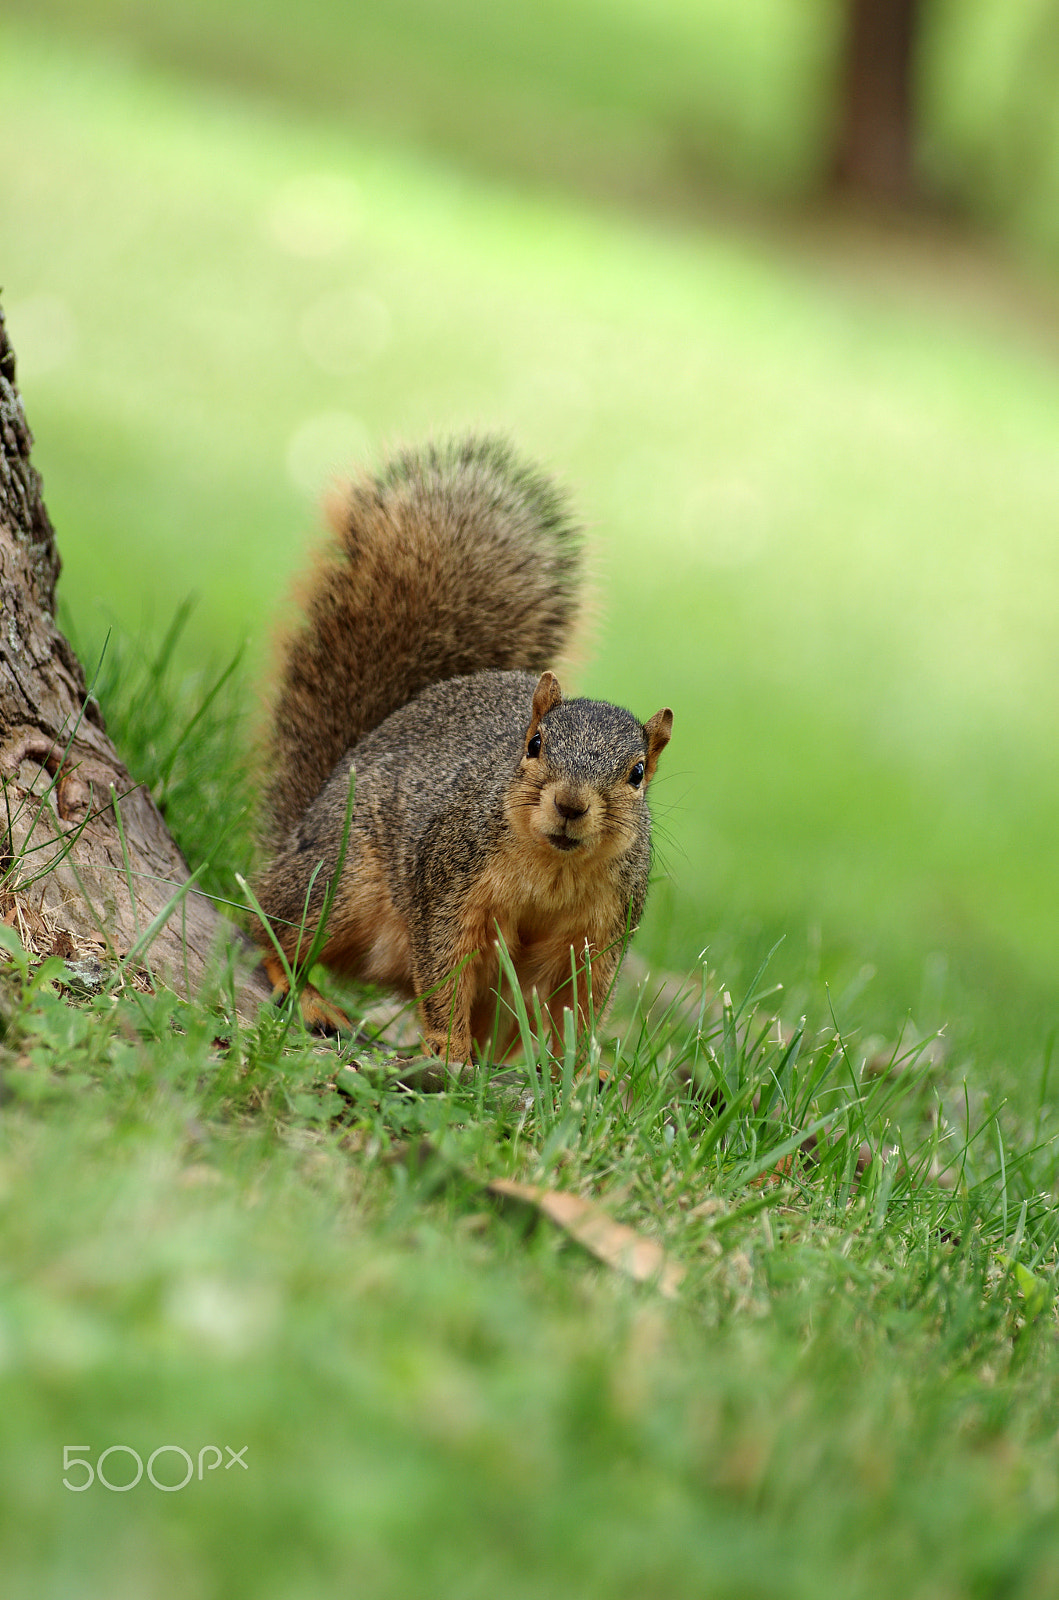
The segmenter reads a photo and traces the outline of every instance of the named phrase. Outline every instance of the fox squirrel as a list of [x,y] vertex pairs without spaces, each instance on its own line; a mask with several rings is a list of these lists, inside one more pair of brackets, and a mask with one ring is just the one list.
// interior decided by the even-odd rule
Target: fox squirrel
[[[515,1035],[496,943],[502,935],[524,996],[536,989],[550,1026],[562,1038],[564,1007],[584,1021],[588,1013],[587,952],[595,1007],[601,1011],[629,932],[635,930],[644,905],[650,865],[650,819],[644,795],[672,729],[672,711],[660,709],[645,725],[618,706],[582,699],[565,701],[548,663],[568,644],[576,612],[580,561],[578,538],[555,486],[497,438],[470,438],[399,454],[379,476],[355,483],[331,517],[337,541],[318,560],[304,592],[305,623],[286,640],[266,751],[262,841],[268,858],[256,881],[258,900],[292,969],[308,954],[341,853],[352,764],[356,791],[346,853],[316,958],[337,972],[376,982],[418,1001],[425,1045],[454,1064],[469,1062],[473,1045],[502,1057]],[[300,1003],[310,1026],[349,1027],[344,1015],[307,986]],[[254,928],[268,976],[281,992],[288,983],[267,927]]]

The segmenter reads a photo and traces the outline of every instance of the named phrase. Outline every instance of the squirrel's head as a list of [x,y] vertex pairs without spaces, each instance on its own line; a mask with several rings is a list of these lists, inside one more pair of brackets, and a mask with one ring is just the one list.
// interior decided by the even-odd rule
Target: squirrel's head
[[597,860],[623,855],[645,836],[649,825],[645,794],[660,757],[672,734],[672,710],[660,710],[645,725],[621,707],[586,699],[564,700],[555,674],[545,671],[535,687],[519,768],[515,802],[515,825],[530,835],[544,850]]

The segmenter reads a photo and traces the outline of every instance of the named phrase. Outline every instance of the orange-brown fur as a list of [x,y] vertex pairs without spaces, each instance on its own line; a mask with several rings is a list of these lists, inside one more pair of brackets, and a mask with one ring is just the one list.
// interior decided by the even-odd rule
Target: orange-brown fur
[[[267,860],[258,880],[258,895],[291,966],[307,953],[323,909],[325,882],[337,869],[352,762],[356,785],[351,830],[319,959],[335,970],[378,982],[419,1000],[426,1045],[454,1062],[508,1049],[515,1034],[498,948],[502,938],[530,1009],[535,992],[552,1033],[561,1040],[567,1008],[583,1023],[601,1010],[646,894],[651,849],[646,791],[673,724],[668,709],[644,723],[606,702],[565,701],[549,665],[568,638],[575,614],[576,542],[551,485],[494,441],[470,441],[399,458],[384,475],[350,491],[337,549],[315,569],[305,604],[306,626],[291,639],[277,697],[265,809]],[[342,1026],[341,1014],[309,989],[302,1000],[308,1021]],[[268,929],[259,928],[267,969],[282,988],[282,963],[268,951]]]

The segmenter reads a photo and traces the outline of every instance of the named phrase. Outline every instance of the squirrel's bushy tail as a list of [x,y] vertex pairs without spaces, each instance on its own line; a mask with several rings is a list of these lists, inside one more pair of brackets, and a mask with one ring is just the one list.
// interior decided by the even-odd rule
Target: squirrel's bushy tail
[[379,476],[354,483],[333,518],[336,538],[317,561],[301,600],[305,619],[284,645],[268,750],[265,798],[266,828],[273,841],[289,832],[316,796],[345,750],[432,682],[488,668],[545,670],[568,645],[577,608],[580,571],[579,542],[559,492],[545,475],[517,459],[504,440],[472,437],[399,454]]

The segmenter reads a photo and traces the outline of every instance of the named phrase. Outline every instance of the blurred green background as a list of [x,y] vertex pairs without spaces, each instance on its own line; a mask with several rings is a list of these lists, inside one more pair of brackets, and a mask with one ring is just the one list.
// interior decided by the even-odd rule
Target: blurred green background
[[735,989],[781,937],[769,971],[790,990],[786,1004],[870,1033],[943,1026],[976,1084],[1015,1100],[1049,1060],[1056,1016],[1059,597],[1059,22],[1045,0],[941,0],[921,6],[915,73],[912,188],[885,201],[831,189],[847,9],[835,0],[577,0],[489,10],[465,0],[358,4],[6,2],[0,16],[0,285],[65,569],[62,600],[90,664],[108,628],[156,639],[187,595],[197,602],[181,647],[189,670],[226,659],[247,640],[247,705],[257,706],[274,614],[317,521],[315,505],[331,477],[403,440],[474,426],[504,429],[568,484],[591,535],[598,605],[579,686],[648,713],[671,703],[677,730],[655,789],[662,873],[639,947],[655,966],[691,969],[701,952]]

